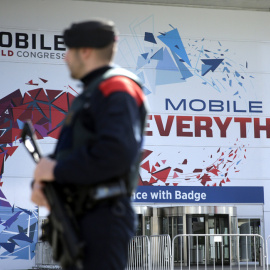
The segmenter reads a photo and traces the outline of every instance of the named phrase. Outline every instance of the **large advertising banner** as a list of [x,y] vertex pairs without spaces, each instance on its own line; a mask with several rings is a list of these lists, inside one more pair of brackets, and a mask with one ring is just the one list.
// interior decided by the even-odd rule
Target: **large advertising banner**
[[[247,180],[258,180],[263,178],[263,172],[258,170],[261,151],[266,151],[260,147],[269,147],[270,129],[268,94],[261,90],[261,84],[258,79],[258,75],[250,71],[250,61],[254,60],[248,54],[243,58],[239,58],[237,54],[239,50],[252,50],[251,44],[247,44],[243,47],[229,42],[202,38],[185,40],[181,38],[181,33],[176,25],[168,24],[165,31],[157,33],[145,31],[141,37],[136,37],[141,53],[137,56],[136,71],[145,84],[145,90],[150,106],[150,113],[148,117],[145,145],[145,150],[141,167],[140,186],[174,186],[178,188],[186,186],[212,186],[210,187],[261,185]],[[247,199],[252,197],[243,190],[238,191],[244,193]],[[135,202],[148,201],[142,200],[135,196]],[[216,193],[217,189],[210,188],[209,192]],[[251,153],[255,146],[258,154]],[[139,27],[144,28],[144,20]],[[226,198],[226,194],[227,190],[222,197]],[[259,198],[263,203],[263,196]],[[232,202],[225,199],[224,202]]]
[[[193,204],[265,204],[266,209],[270,204],[268,196],[264,196],[269,190],[270,122],[269,37],[265,36],[264,27],[270,23],[269,15],[262,12],[228,11],[149,5],[138,5],[72,1],[65,3],[65,13],[61,1],[16,1],[16,7],[4,0],[0,12],[0,167],[1,171],[0,190],[0,269],[24,269],[33,265],[35,257],[35,245],[38,239],[38,218],[45,215],[46,211],[33,205],[30,200],[31,184],[34,164],[19,140],[24,120],[31,119],[36,129],[36,134],[43,152],[47,154],[53,150],[60,131],[62,122],[72,101],[81,91],[80,83],[71,79],[64,62],[65,50],[61,31],[73,22],[96,17],[108,18],[114,21],[120,33],[115,63],[137,74],[142,80],[149,108],[144,145],[144,152],[140,168],[139,187],[132,197],[135,203],[147,205],[167,203],[175,205]],[[265,224],[270,219],[265,210]]]

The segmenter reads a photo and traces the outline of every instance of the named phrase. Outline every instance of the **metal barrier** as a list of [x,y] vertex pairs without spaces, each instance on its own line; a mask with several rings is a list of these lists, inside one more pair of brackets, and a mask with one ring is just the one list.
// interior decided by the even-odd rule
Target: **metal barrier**
[[265,250],[266,256],[266,260],[267,270],[269,270],[269,265],[268,252],[269,252],[268,248],[268,244],[270,237],[270,235],[269,235],[266,240],[265,242],[265,246],[266,252]]
[[171,239],[169,235],[154,235],[150,236],[150,250],[151,264],[152,270],[170,270],[172,266],[171,265],[172,259],[171,261],[172,256],[171,247]]
[[239,270],[241,266],[245,265],[247,270],[250,269],[256,269],[258,265],[263,267],[259,269],[265,269],[265,257],[264,240],[262,236],[257,234],[179,234],[174,237],[172,243],[173,250],[172,251],[172,270],[179,264],[181,270],[185,267],[191,270],[191,266],[195,267],[199,270],[199,265],[203,265],[206,270],[208,264],[212,265],[212,268],[215,270],[217,264],[219,264],[219,268],[223,269],[225,264],[229,265],[229,268],[232,269],[232,266],[237,266]]
[[137,237],[133,237],[129,244],[128,251],[128,263],[126,269],[127,270],[133,270],[137,269],[144,270],[149,270],[151,269],[150,258],[150,247],[149,238],[146,236],[135,236]]
[[[265,244],[263,237],[257,234],[179,234],[174,237],[172,243],[169,235],[154,235],[149,237],[145,236],[136,236],[130,241],[128,249],[128,263],[125,270],[158,270],[189,269],[195,269],[204,268],[205,270],[209,267],[214,270],[218,268],[223,270],[224,266],[227,269],[252,269],[256,270],[258,268],[265,270],[265,265],[267,265],[267,270],[269,270],[268,261],[268,243],[270,236],[266,239]],[[47,265],[48,266],[59,268],[59,265],[53,261],[51,248],[47,242],[38,242],[36,245],[36,255],[35,259],[37,268]]]
[[44,265],[48,265],[58,267],[60,266],[53,260],[52,249],[48,242],[39,242],[36,244],[35,253],[35,264],[38,266]]

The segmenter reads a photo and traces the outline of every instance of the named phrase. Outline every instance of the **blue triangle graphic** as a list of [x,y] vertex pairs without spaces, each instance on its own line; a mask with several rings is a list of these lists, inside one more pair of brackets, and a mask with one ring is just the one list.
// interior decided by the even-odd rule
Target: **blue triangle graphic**
[[202,76],[206,75],[211,69],[213,67],[210,65],[204,65],[203,63],[202,68]]
[[162,85],[169,84],[180,83],[185,81],[181,76],[181,75],[177,69],[177,71],[173,70],[157,70],[156,81],[156,85]]
[[1,246],[10,253],[12,253],[14,251],[15,245],[14,243],[0,243],[0,247]]
[[190,71],[174,52],[172,52],[173,55],[176,63],[179,69],[179,71],[181,75],[183,80],[184,80],[193,76],[193,75]]
[[158,70],[165,70],[178,71],[178,69],[173,60],[167,49],[168,48],[165,48],[163,54],[163,60],[159,60],[159,61],[156,68]]
[[149,62],[141,56],[138,56],[137,63],[136,71],[137,70],[141,68]]
[[190,62],[183,44],[181,38],[177,29],[176,28],[172,30],[163,35],[158,36],[159,39],[166,45],[175,53],[181,58],[190,66],[191,66]]
[[159,60],[163,60],[163,48],[159,49],[151,58],[152,59]]
[[18,119],[17,118],[17,123],[20,129],[23,129],[24,123],[25,122],[23,122]]
[[221,64],[224,59],[201,59],[202,63],[203,61],[202,70],[202,76],[203,76],[209,72],[211,70],[213,73],[217,67]]
[[148,53],[145,53],[143,54],[140,55],[145,59],[147,59]]
[[145,83],[144,73],[142,72],[141,72],[138,74],[136,75],[141,79],[142,83]]
[[153,33],[147,32],[145,32],[145,35],[144,40],[149,42],[157,44],[157,43],[154,37]]
[[148,95],[152,93],[147,87],[143,86],[143,91],[145,95]]

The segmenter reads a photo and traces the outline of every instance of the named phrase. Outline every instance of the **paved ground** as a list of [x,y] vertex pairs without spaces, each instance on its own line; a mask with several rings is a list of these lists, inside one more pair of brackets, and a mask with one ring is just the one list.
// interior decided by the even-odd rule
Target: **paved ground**
[[[186,267],[186,266],[181,267],[177,266],[174,267],[174,270],[224,270],[222,269],[227,270],[267,270],[266,266],[265,269],[261,266],[250,265],[248,266],[244,265],[238,266],[223,266],[218,265],[214,267],[215,266],[206,266],[206,269],[204,265],[200,265],[199,267],[195,266]],[[27,270],[31,270],[35,269],[44,270],[50,270],[61,269],[59,268],[41,267],[42,266],[38,267],[35,267],[31,269],[24,269]],[[168,268],[155,268],[155,267],[150,270],[172,270]],[[129,268],[131,269],[126,269],[129,270],[147,270],[147,268]]]

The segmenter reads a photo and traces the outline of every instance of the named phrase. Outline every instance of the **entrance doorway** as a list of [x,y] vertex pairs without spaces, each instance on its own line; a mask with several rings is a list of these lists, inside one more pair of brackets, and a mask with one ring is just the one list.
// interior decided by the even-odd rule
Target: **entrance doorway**
[[[198,237],[193,236],[187,245],[187,249],[189,250],[190,261],[191,263],[199,261],[200,264],[204,264],[206,259],[207,264],[222,264],[222,259],[224,264],[229,264],[230,249],[229,251],[230,244],[229,241],[229,237],[223,237],[222,242],[217,240],[216,242],[214,237],[196,236]],[[229,234],[229,215],[222,215],[218,214],[212,215],[200,215],[194,214],[192,215],[187,215],[187,234]],[[207,256],[205,259],[205,254]]]
[[[209,238],[209,257],[208,259],[210,264],[213,264],[215,261],[215,264],[222,264],[222,257],[223,259],[223,264],[229,264],[230,256],[230,248],[229,237],[224,237],[222,238],[222,242],[216,241],[215,243],[214,238],[210,237]],[[229,219],[228,215],[216,215],[212,216],[208,216],[208,233],[211,234],[229,234]]]

